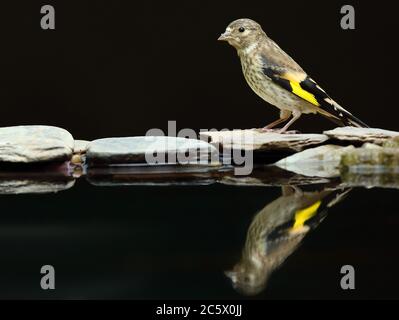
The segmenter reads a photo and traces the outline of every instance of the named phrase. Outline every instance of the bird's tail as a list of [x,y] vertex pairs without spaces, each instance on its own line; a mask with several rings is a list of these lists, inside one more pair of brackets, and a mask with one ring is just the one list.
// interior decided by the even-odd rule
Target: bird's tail
[[365,123],[356,117],[332,100],[331,100],[328,106],[330,110],[335,112],[326,112],[326,110],[322,110],[321,114],[330,120],[337,124],[341,126],[348,126],[364,128],[368,128],[369,126]]

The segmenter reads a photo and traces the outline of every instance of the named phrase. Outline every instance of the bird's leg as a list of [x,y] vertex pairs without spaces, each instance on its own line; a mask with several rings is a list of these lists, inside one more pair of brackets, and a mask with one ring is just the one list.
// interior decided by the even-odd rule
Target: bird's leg
[[287,133],[287,129],[296,121],[300,118],[301,114],[301,112],[297,111],[293,111],[293,118],[282,128],[277,132],[280,133]]
[[280,119],[277,120],[267,125],[260,130],[263,132],[272,132],[277,131],[280,129],[273,130],[273,128],[279,124],[284,122],[288,120],[289,119],[291,115],[291,111],[285,110],[281,110],[280,115]]

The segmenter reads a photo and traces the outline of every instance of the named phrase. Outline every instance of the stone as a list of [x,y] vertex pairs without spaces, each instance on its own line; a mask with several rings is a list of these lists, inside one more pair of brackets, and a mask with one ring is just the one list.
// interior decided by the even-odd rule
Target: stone
[[333,139],[335,139],[350,142],[362,142],[360,143],[368,142],[380,145],[382,145],[384,142],[393,137],[399,136],[399,132],[392,131],[374,128],[369,128],[347,127],[339,127],[332,130],[326,131],[322,133]]
[[346,147],[334,145],[324,145],[321,146],[305,150],[278,161],[275,165],[283,169],[302,175],[312,177],[318,177],[331,178],[340,176],[340,172],[339,167],[342,155],[347,152],[354,149],[354,146],[348,146]]
[[83,162],[83,158],[81,154],[74,154],[71,159],[70,162],[75,165],[82,165],[84,161]]
[[383,147],[381,146],[376,144],[370,143],[366,142],[368,143],[364,143],[362,146],[362,148],[369,149],[380,149]]
[[394,137],[387,140],[383,143],[383,147],[390,148],[399,148],[399,136],[395,137]]
[[258,151],[288,151],[286,150],[297,152],[309,147],[321,144],[328,140],[327,136],[323,134],[282,134],[271,132],[263,132],[258,129],[246,129],[248,130],[218,131],[201,132],[200,137],[214,145],[219,145],[224,148],[231,149]]
[[74,140],[71,134],[67,131],[61,128],[49,126],[32,125],[34,126],[22,126],[6,127],[0,128],[0,162],[17,163],[29,163],[66,161],[71,158],[74,146]]
[[362,174],[367,173],[371,173],[394,172],[399,171],[399,149],[389,148],[379,147],[381,148],[359,148],[351,150],[342,155],[340,164],[341,168],[341,172],[349,171],[353,173],[357,173]]
[[152,165],[175,164],[180,164],[219,165],[219,154],[217,149],[213,146],[201,140],[162,136],[145,136],[141,137],[108,138],[96,140],[91,142],[86,154],[86,159],[89,164],[126,164],[135,163]]
[[87,152],[90,142],[91,141],[81,140],[75,140],[73,153],[76,154],[83,154]]

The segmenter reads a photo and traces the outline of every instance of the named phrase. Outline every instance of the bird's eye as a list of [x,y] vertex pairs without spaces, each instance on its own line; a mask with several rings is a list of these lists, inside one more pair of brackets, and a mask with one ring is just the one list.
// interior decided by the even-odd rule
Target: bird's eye
[[239,32],[243,33],[245,30],[245,28],[244,27],[240,27],[239,30]]

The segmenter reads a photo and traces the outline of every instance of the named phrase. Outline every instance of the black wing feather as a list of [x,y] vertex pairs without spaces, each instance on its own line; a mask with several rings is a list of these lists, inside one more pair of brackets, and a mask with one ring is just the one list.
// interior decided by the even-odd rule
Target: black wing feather
[[[341,126],[347,126],[367,127],[369,126],[354,116],[349,112],[335,103],[333,99],[308,76],[306,78],[299,82],[300,87],[304,90],[313,95],[318,103],[320,108],[326,112],[319,112],[330,120]],[[264,66],[262,69],[263,73],[275,83],[287,90],[293,93],[293,89],[291,85],[290,80],[286,78],[286,70],[277,67],[271,64],[269,60],[263,57]]]

